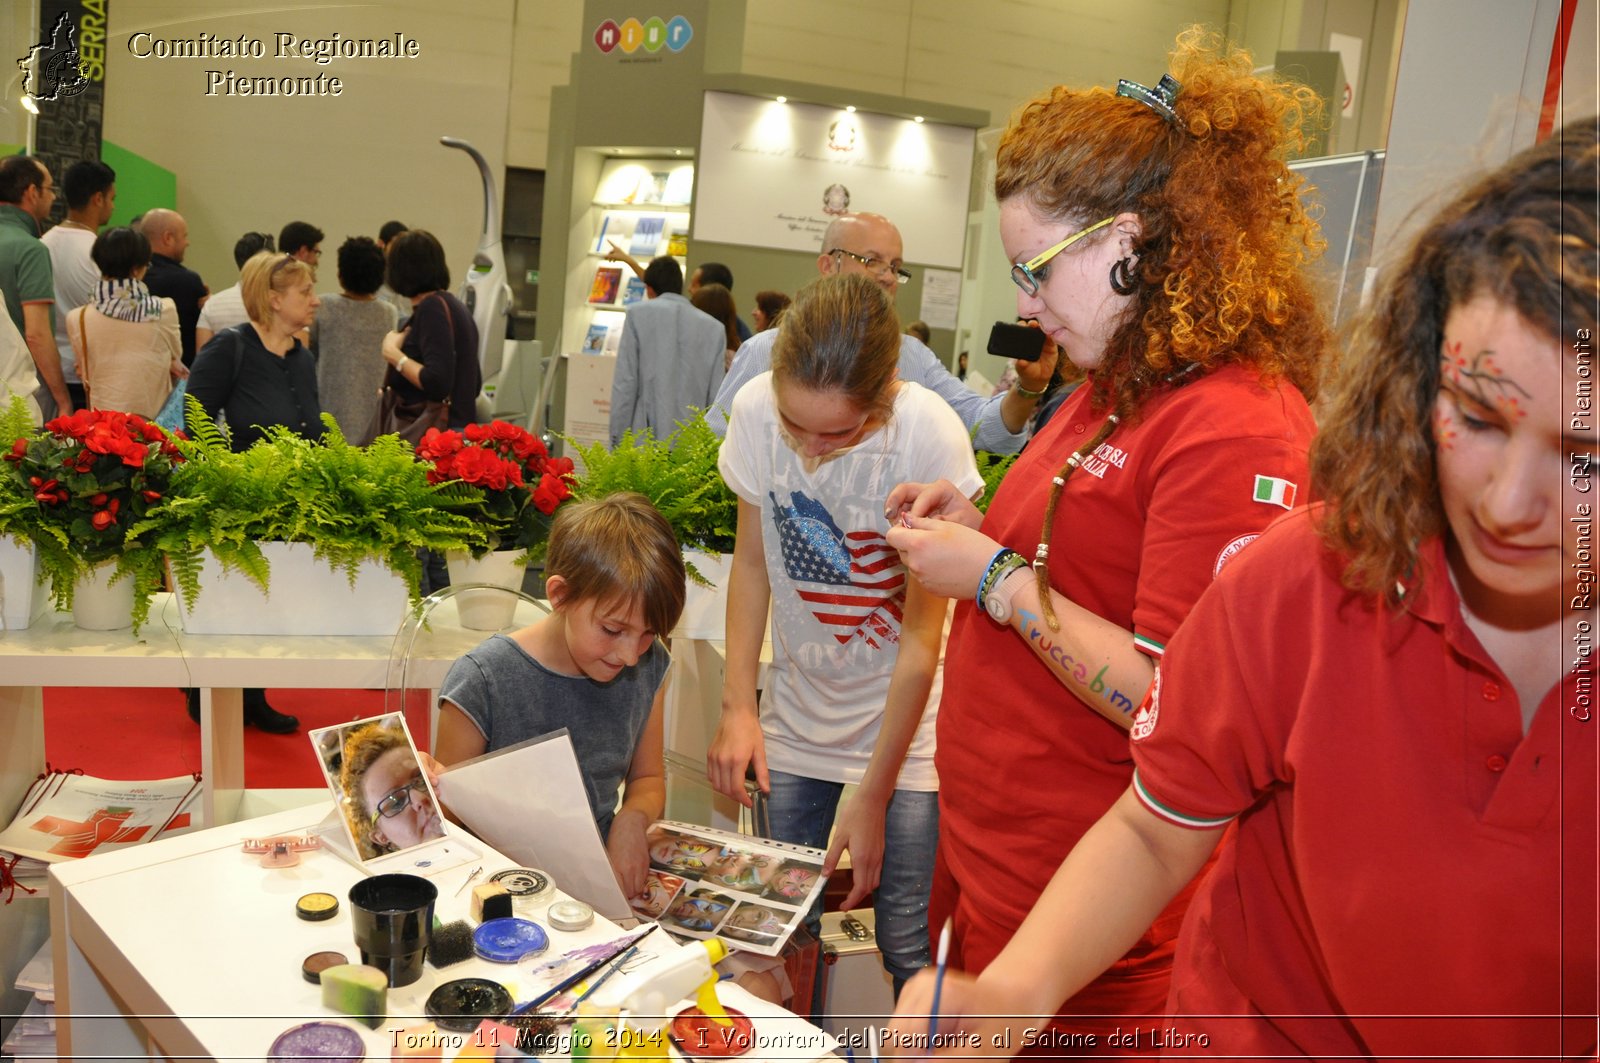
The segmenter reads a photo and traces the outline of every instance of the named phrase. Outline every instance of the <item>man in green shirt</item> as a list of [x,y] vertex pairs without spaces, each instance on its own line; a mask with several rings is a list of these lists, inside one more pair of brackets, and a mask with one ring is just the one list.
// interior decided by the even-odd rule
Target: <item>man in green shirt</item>
[[64,379],[52,321],[54,298],[53,268],[48,250],[40,240],[42,226],[49,214],[56,195],[51,175],[42,162],[27,156],[9,156],[0,161],[0,292],[11,319],[23,335],[35,365],[40,382],[55,400],[58,416],[73,413],[72,402]]

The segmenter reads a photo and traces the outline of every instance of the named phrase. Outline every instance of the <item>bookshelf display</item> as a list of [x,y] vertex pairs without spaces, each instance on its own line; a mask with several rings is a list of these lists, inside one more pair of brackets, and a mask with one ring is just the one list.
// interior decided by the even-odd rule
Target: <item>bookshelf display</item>
[[614,248],[636,260],[642,267],[659,255],[670,255],[686,268],[694,172],[693,162],[678,158],[615,158],[604,161],[589,210],[576,223],[574,231],[587,237],[583,244],[574,246],[573,264],[568,283],[569,301],[564,346],[568,353],[589,355],[616,354],[627,308],[645,297],[643,282],[624,261],[605,258]]

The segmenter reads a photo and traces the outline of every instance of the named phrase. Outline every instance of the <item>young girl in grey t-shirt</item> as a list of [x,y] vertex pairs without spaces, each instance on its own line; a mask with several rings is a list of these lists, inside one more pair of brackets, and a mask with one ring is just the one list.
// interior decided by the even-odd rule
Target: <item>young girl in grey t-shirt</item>
[[453,664],[441,689],[436,758],[444,767],[565,728],[570,732],[591,807],[620,886],[629,898],[643,892],[649,863],[645,832],[664,810],[663,723],[664,682],[670,657],[656,639],[674,627],[685,603],[685,571],[678,543],[664,517],[640,494],[618,493],[601,500],[568,504],[559,510],[551,531],[546,564],[549,616],[507,635],[496,634]]

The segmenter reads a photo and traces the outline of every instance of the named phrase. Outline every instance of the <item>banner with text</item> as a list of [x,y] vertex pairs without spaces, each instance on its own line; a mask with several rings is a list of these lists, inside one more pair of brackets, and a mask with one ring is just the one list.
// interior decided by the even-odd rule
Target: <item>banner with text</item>
[[[35,155],[52,171],[54,183],[59,187],[66,167],[80,160],[99,160],[105,99],[106,16],[109,0],[40,0],[41,37],[18,62],[27,77],[22,90],[34,99],[38,112],[35,129]],[[65,196],[58,197],[51,217],[57,222],[66,215]]]
[[902,231],[905,261],[958,269],[962,261],[975,135],[970,128],[722,92],[705,93],[693,229],[696,240],[812,252],[820,251],[823,233],[834,216],[847,211],[880,213]]

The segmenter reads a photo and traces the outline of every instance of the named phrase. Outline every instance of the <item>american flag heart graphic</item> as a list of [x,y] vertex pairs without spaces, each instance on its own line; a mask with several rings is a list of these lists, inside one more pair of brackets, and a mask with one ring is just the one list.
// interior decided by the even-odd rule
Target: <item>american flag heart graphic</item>
[[791,492],[792,506],[780,503],[775,494],[769,495],[774,505],[773,516],[787,575],[796,585],[798,596],[842,645],[858,637],[875,649],[898,642],[904,599],[905,572],[898,555],[879,531],[844,532],[822,504],[800,492]]

